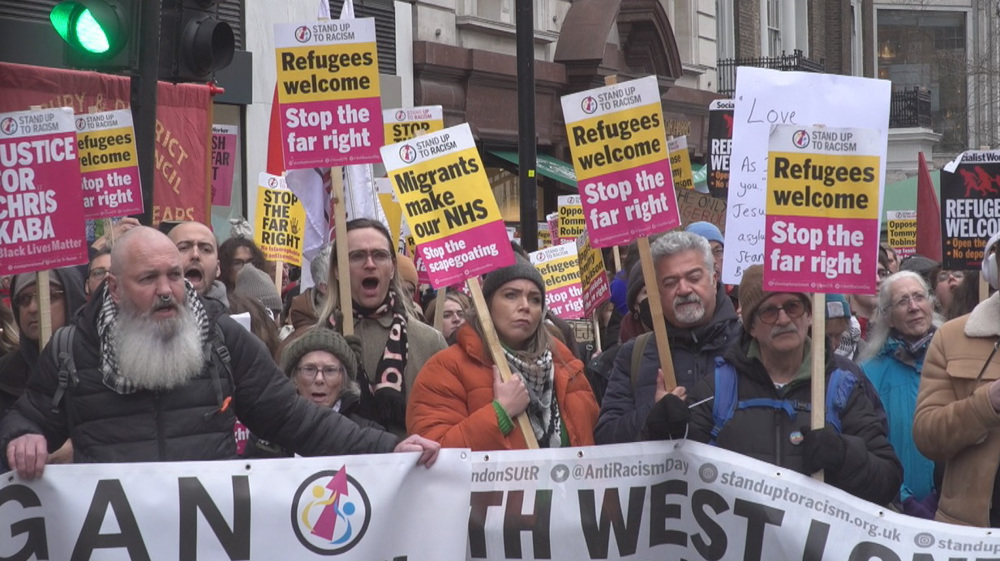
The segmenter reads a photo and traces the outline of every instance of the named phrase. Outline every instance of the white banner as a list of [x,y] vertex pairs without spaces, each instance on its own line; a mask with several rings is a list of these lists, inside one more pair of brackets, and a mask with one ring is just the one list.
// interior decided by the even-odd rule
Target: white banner
[[833,487],[804,476],[738,454],[694,442],[651,442],[631,444],[536,451],[473,453],[471,516],[469,526],[469,559],[545,559],[578,561],[590,559],[780,561],[945,561],[999,558],[1000,541],[987,529],[960,527],[905,516],[853,497]]
[[0,482],[0,559],[232,560],[326,559],[376,561],[461,559],[465,551],[469,502],[470,465],[467,450],[442,450],[436,465],[429,469],[416,465],[417,453],[268,460],[182,463],[47,466],[43,477],[27,484],[10,475]]

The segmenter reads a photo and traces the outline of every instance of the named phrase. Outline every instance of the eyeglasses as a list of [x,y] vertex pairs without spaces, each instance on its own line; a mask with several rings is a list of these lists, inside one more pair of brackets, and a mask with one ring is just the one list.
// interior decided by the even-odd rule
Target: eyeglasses
[[[22,308],[26,308],[30,306],[32,302],[37,299],[37,292],[32,293],[22,293],[15,298],[15,302]],[[50,288],[50,301],[55,301],[62,300],[65,294],[63,290],[52,288]]]
[[348,254],[349,261],[351,265],[360,266],[364,265],[370,257],[376,265],[385,265],[392,261],[392,254],[388,251],[379,249],[370,252],[363,250],[350,251]]
[[891,273],[888,269],[880,268],[877,270],[878,278],[883,279],[889,276],[890,276]]
[[784,311],[787,316],[791,319],[802,317],[806,310],[806,303],[800,299],[795,299],[786,302],[780,306],[768,306],[758,310],[757,315],[761,322],[768,325],[772,325],[776,323],[779,316],[779,312]]
[[322,373],[324,379],[329,379],[337,375],[345,375],[345,369],[341,366],[326,366],[321,368],[314,365],[308,365],[296,368],[297,374],[302,378],[308,380],[315,379],[317,373]]
[[959,281],[963,280],[965,276],[965,271],[955,270],[957,271],[940,271],[937,276],[937,282],[939,283],[948,281],[950,276]]
[[724,254],[724,247],[718,247],[712,249],[712,253],[714,257],[722,257]]
[[898,310],[908,310],[914,304],[921,306],[928,300],[928,296],[924,293],[918,292],[906,296],[893,303],[892,306]]
[[97,280],[102,280],[109,274],[109,270],[105,268],[97,268],[90,271],[89,275],[90,279]]

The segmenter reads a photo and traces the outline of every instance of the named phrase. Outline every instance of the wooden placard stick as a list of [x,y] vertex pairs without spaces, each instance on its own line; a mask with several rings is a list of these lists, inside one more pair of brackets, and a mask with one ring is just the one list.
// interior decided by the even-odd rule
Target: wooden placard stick
[[659,291],[659,284],[651,254],[649,241],[648,237],[640,237],[638,241],[639,256],[651,311],[655,337],[660,361],[660,367],[663,373],[664,389],[669,392],[677,386],[676,378],[673,366],[672,359]]
[[600,332],[599,311],[595,310],[592,316],[594,333],[594,348],[595,352],[600,352],[602,349],[602,344]]
[[[822,429],[825,425],[825,396],[826,386],[825,363],[826,336],[825,323],[826,319],[825,306],[825,293],[813,293],[812,298],[812,342],[811,353],[812,357],[811,372],[811,429]],[[813,474],[813,478],[819,481],[824,481],[824,474],[822,470]]]
[[282,292],[283,268],[284,270],[283,262],[280,260],[275,260],[275,266],[274,281],[276,290],[280,296]]
[[443,324],[445,301],[446,303],[447,288],[442,288],[437,291],[437,295],[435,301],[435,308],[434,327],[438,332],[443,332]]
[[334,207],[333,211],[335,220],[338,280],[339,293],[338,297],[340,310],[342,315],[342,332],[345,336],[354,334],[353,317],[353,306],[350,285],[350,276],[347,237],[345,196],[343,180],[343,167],[333,167],[331,171],[331,183]]
[[[473,302],[476,309],[476,313],[482,327],[491,356],[499,370],[502,382],[508,381],[512,375],[509,365],[504,355],[481,288],[477,279],[473,278],[467,281],[468,288],[473,298]],[[538,449],[538,444],[534,432],[525,411],[515,419],[523,434],[529,449]],[[543,325],[539,324],[538,329],[546,329]]]
[[[49,270],[37,271],[36,288],[36,296],[38,300],[40,326],[39,349],[40,353],[50,339],[52,334],[50,282],[50,275]],[[28,108],[33,111],[39,111],[43,108],[39,105],[33,105]]]

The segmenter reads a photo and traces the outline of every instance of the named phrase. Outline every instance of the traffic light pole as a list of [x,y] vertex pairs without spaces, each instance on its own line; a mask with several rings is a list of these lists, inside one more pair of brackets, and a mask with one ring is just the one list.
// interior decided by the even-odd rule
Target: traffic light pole
[[156,119],[159,55],[161,3],[157,1],[139,2],[141,12],[139,35],[142,39],[139,43],[138,72],[131,77],[131,97],[130,101],[136,135],[137,153],[144,208],[140,223],[152,226],[153,197],[155,173]]
[[537,191],[536,167],[537,163],[535,100],[533,17],[533,0],[516,0],[516,46],[517,68],[518,134],[518,150],[520,197],[521,243],[525,250],[531,252],[538,250]]

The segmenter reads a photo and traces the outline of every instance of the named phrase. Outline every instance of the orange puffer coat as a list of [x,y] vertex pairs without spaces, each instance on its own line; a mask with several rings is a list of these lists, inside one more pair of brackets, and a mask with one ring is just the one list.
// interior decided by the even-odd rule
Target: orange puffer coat
[[[465,324],[458,331],[456,344],[434,355],[419,372],[409,397],[407,411],[407,431],[439,442],[445,447],[470,448],[474,451],[517,449],[527,449],[526,441],[516,422],[514,429],[505,437],[500,430],[496,412],[492,405],[494,399],[492,361],[479,336],[471,326]],[[597,420],[599,409],[580,360],[576,359],[565,345],[552,338],[555,393],[561,418],[571,446],[594,445],[593,430]]]

